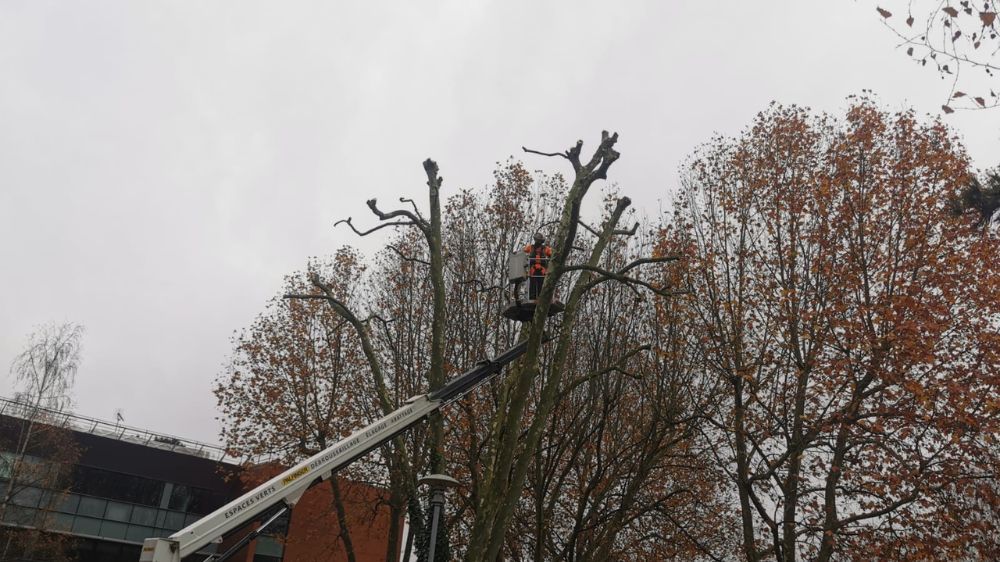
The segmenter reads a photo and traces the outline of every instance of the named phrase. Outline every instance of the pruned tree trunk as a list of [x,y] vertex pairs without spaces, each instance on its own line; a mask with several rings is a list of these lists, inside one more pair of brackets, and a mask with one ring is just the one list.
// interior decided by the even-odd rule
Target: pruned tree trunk
[[[559,279],[569,270],[563,270],[575,241],[582,200],[595,180],[606,178],[607,170],[620,155],[613,149],[618,137],[604,132],[601,143],[588,163],[583,165],[580,159],[583,142],[579,142],[562,156],[571,162],[576,175],[565,202],[555,238],[556,249],[549,263],[549,270],[538,298],[534,319],[525,328],[528,345],[524,356],[508,379],[503,401],[492,423],[499,442],[487,460],[480,501],[478,505],[470,542],[478,547],[467,551],[466,560],[470,562],[497,560],[516,503],[520,495],[531,454],[537,444],[558,380],[548,384],[538,405],[538,412],[525,437],[521,456],[517,455],[518,441],[521,437],[520,428],[530,388],[540,372],[539,361],[541,347],[544,342],[544,327]],[[568,337],[572,330],[579,298],[589,278],[584,271],[578,281],[563,313],[563,338]],[[628,203],[627,199],[620,202],[616,212],[606,225],[605,235],[595,248],[588,263],[595,267],[617,222]],[[565,356],[565,341],[561,338],[549,383],[558,378]]]

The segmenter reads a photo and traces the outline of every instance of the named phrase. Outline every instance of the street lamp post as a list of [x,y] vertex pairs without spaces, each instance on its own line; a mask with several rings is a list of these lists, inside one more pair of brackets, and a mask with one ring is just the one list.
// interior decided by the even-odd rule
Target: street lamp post
[[448,476],[441,474],[432,474],[421,477],[417,483],[421,485],[425,484],[429,486],[431,493],[430,501],[431,513],[431,527],[429,541],[427,562],[435,562],[436,545],[438,530],[445,503],[445,491],[449,488],[455,487],[459,485],[458,481]]

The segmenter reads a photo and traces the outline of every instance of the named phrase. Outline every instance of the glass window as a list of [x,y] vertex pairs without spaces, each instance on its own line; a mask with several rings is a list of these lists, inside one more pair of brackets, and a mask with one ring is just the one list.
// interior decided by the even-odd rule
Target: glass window
[[105,520],[102,524],[100,533],[102,537],[118,539],[124,539],[126,536],[128,526],[124,523]]
[[191,498],[187,511],[199,514],[208,514],[220,507],[225,503],[225,498],[221,495],[206,489],[196,488],[190,488],[189,493]]
[[75,560],[79,562],[134,562],[140,558],[141,550],[142,546],[124,544],[104,541],[84,540],[76,542],[75,552],[76,556]]
[[3,520],[17,525],[32,526],[34,522],[33,520],[36,513],[36,509],[26,508],[11,504],[6,507]]
[[107,508],[105,518],[116,521],[125,522],[129,522],[132,509],[132,505],[116,502],[109,502]]
[[3,452],[0,455],[0,478],[9,479],[10,475],[16,456],[13,453]]
[[183,511],[200,514],[206,514],[213,511],[225,503],[224,496],[206,489],[191,487],[180,484],[174,484],[168,507],[174,510]]
[[164,527],[170,529],[178,530],[184,527],[184,514],[179,512],[167,512],[166,519],[165,517]]
[[78,509],[78,514],[83,515],[100,518],[104,516],[104,514],[107,502],[103,499],[87,497],[82,497]]
[[164,483],[160,481],[84,466],[74,467],[73,490],[83,494],[101,497],[154,507],[159,505]]
[[191,500],[191,496],[188,487],[183,485],[175,484],[173,488],[172,494],[168,505],[169,509],[180,511],[187,511]]
[[85,517],[81,517],[77,516],[73,522],[72,531],[75,533],[86,534],[95,536],[99,536],[101,523],[101,519],[96,519]]
[[130,525],[126,535],[126,540],[142,542],[147,538],[154,537],[156,534],[154,529],[150,527]]
[[287,536],[289,529],[291,510],[287,510],[282,514],[266,529],[266,534],[273,536]]
[[156,524],[157,516],[157,510],[152,508],[139,506],[134,506],[130,520],[134,524],[145,526],[153,526]]
[[[165,526],[165,519],[168,512],[162,509],[157,512],[155,524],[156,527],[161,527],[161,528]],[[142,524],[147,524],[146,522]]]
[[58,493],[47,490],[42,490],[40,498],[38,507],[41,509],[52,510],[57,502],[58,500]]
[[163,508],[168,508],[169,499],[172,497],[174,484],[170,482],[165,482],[162,495],[158,507]]
[[95,545],[95,553],[101,556],[102,559],[113,560],[118,558],[121,550],[121,545],[114,543],[106,543],[102,542]]
[[257,538],[255,552],[257,555],[272,556],[277,560],[282,556],[283,548],[281,544],[272,538],[263,536]]
[[71,515],[60,513],[56,513],[52,519],[53,529],[61,531],[70,531],[72,528],[74,517]]
[[24,507],[37,507],[41,498],[42,490],[37,488],[29,487],[25,487],[18,490],[15,488],[16,492],[12,498],[12,502],[16,505]]
[[137,546],[125,545],[121,545],[122,551],[121,556],[115,562],[134,562],[140,559],[141,553],[141,546]]
[[72,514],[76,512],[81,499],[79,495],[73,494],[64,494],[60,500],[56,503],[55,509],[58,511]]

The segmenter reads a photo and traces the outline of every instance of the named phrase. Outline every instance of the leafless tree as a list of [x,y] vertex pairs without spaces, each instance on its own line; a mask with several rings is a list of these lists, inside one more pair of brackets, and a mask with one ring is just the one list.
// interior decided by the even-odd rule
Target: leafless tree
[[62,536],[51,533],[52,509],[64,490],[67,473],[78,453],[69,431],[64,428],[65,418],[59,414],[71,404],[70,393],[80,361],[80,348],[83,331],[81,326],[72,324],[42,326],[31,335],[25,348],[12,362],[10,372],[19,390],[15,396],[15,413],[3,420],[2,437],[4,454],[0,454],[0,474],[6,481],[0,508],[0,520],[15,521],[22,528],[4,527],[0,560],[7,560],[10,556],[45,555],[56,561],[65,555],[65,540]]

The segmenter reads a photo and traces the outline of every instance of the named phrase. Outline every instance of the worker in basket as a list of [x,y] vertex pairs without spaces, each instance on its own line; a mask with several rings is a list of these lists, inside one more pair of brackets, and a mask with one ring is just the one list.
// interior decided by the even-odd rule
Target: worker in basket
[[534,236],[534,243],[525,246],[524,251],[528,256],[529,296],[529,300],[533,301],[537,299],[542,287],[548,268],[548,264],[553,252],[551,247],[545,244],[545,238],[540,232],[536,232]]

